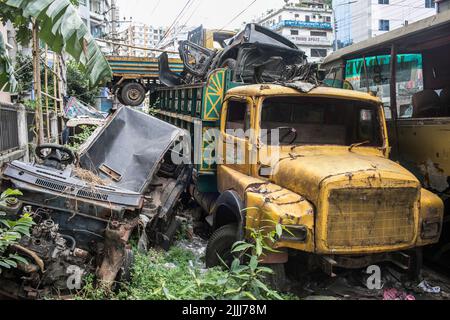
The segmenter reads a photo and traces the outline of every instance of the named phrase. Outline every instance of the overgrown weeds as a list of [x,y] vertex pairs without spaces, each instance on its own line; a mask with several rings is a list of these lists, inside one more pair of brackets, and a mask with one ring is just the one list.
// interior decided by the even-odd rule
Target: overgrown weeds
[[[105,291],[96,287],[92,275],[86,278],[86,284],[77,297],[78,299],[99,300],[106,299],[129,300],[212,300],[235,299],[292,299],[292,296],[281,294],[270,289],[262,282],[252,287],[253,276],[244,276],[251,270],[229,270],[218,268],[204,269],[202,261],[189,250],[175,246],[167,252],[152,249],[146,254],[137,253],[130,283],[121,283],[115,293]],[[260,286],[264,286],[267,290],[256,289]]]

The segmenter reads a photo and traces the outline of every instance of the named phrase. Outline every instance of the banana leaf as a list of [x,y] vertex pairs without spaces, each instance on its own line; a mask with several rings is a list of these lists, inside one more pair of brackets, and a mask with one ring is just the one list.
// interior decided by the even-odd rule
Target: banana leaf
[[40,39],[46,43],[50,49],[58,53],[65,51],[83,66],[88,77],[90,86],[95,87],[102,83],[107,82],[112,76],[112,71],[105,57],[94,39],[78,14],[77,9],[73,6],[69,0],[8,0],[6,4],[13,7],[21,9],[24,16],[28,18],[35,18],[39,22],[40,28],[39,35]]
[[7,51],[6,48],[2,33],[0,33],[0,90],[15,92],[17,86],[17,82],[14,75],[14,69]]

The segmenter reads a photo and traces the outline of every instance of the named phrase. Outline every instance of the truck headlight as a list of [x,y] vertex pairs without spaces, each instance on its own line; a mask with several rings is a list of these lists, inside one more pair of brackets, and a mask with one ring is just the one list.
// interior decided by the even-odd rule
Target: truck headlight
[[431,220],[426,220],[422,222],[421,237],[423,239],[432,239],[438,237],[441,231],[441,220],[439,219],[429,219]]
[[284,227],[288,230],[285,230],[280,238],[281,241],[300,242],[305,242],[307,238],[308,232],[308,230],[306,226],[300,225],[290,225]]

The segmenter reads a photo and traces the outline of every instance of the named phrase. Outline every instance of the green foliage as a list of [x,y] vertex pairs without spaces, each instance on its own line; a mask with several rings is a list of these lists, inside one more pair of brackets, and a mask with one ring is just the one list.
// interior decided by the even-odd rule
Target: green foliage
[[90,90],[89,87],[89,81],[86,77],[83,70],[82,66],[74,60],[70,60],[67,66],[67,92],[69,96],[77,97],[77,99],[90,106],[94,106],[97,98],[99,94],[99,89],[97,88]]
[[4,41],[3,36],[0,32],[0,91],[6,90],[7,91],[15,92],[17,88],[17,81],[14,75],[14,68],[5,46],[5,42]]
[[[16,221],[13,221],[4,219],[0,219],[0,273],[2,268],[10,269],[12,268],[16,268],[18,263],[28,264],[27,260],[20,256],[15,254],[9,254],[6,256],[8,248],[12,245],[17,244],[23,236],[29,236],[30,232],[30,229],[34,224],[33,220],[29,214],[25,214]],[[0,204],[7,202],[8,200],[15,199],[16,196],[21,196],[22,194],[19,190],[8,189],[0,195]],[[4,216],[4,213],[0,212],[0,217]]]
[[82,132],[72,137],[73,141],[68,147],[74,151],[78,151],[82,144],[84,144],[92,135],[96,129],[96,127],[83,125],[84,126],[80,126]]
[[30,55],[26,55],[20,52],[16,55],[15,71],[16,69],[16,78],[18,82],[18,87],[17,92],[26,92],[31,91],[32,87],[33,79],[33,69],[32,58]]
[[55,52],[59,53],[66,52],[76,60],[80,62],[89,80],[90,87],[96,87],[102,82],[106,81],[112,77],[112,71],[107,61],[96,42],[90,34],[87,27],[79,16],[76,7],[68,0],[0,0],[0,18],[4,21],[11,20],[16,28],[19,30],[19,41],[28,42],[31,36],[28,26],[32,19],[36,19],[40,25],[39,37]]
[[77,298],[94,300],[107,299],[140,300],[203,300],[207,299],[218,300],[228,299],[255,300],[275,299],[280,300],[294,298],[289,295],[279,293],[273,290],[265,283],[267,275],[272,273],[271,269],[260,265],[259,261],[266,251],[273,251],[270,245],[285,230],[281,225],[275,224],[270,231],[265,228],[251,231],[252,242],[237,242],[232,249],[238,256],[230,268],[219,268],[203,269],[204,263],[190,251],[176,246],[167,252],[151,249],[147,255],[136,253],[136,260],[133,268],[131,284],[121,284],[121,290],[117,293],[107,292],[100,288],[96,288],[93,277],[86,278],[86,284],[79,294]]
[[[259,221],[260,228],[247,228],[251,241],[238,241],[233,245],[232,252],[237,255],[229,269],[231,277],[241,284],[237,289],[225,292],[235,299],[250,299],[254,300],[267,299],[275,299],[282,300],[283,298],[279,293],[267,286],[266,280],[273,272],[270,268],[262,266],[260,262],[267,252],[278,252],[272,248],[275,243],[281,236],[283,232],[290,232],[284,226],[270,219]],[[249,208],[244,210],[260,210],[256,208]]]

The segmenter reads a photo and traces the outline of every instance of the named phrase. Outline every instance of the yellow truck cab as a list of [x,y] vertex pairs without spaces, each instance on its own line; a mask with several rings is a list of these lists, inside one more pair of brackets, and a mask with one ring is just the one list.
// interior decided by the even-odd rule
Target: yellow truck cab
[[[194,168],[192,194],[207,214],[213,233],[208,243],[206,261],[208,268],[220,264],[219,257],[228,257],[234,241],[245,239],[250,240],[247,230],[270,224],[268,220],[280,223],[287,229],[274,245],[278,252],[265,254],[264,263],[282,266],[294,254],[304,254],[332,276],[335,267],[360,268],[384,261],[392,261],[403,268],[417,272],[420,259],[418,248],[438,241],[441,233],[443,210],[442,200],[422,187],[416,177],[400,165],[388,159],[390,150],[383,107],[379,99],[368,94],[327,87],[317,87],[307,92],[276,84],[239,85],[228,81],[229,72],[224,68],[211,73],[206,83],[159,89],[153,105],[159,118],[190,131],[194,139],[202,139],[202,148],[199,162]],[[220,130],[220,138],[217,143],[217,166],[206,160],[214,153],[208,152],[208,145],[214,141],[208,132],[212,127]],[[245,135],[235,135],[240,130]],[[238,146],[245,146],[238,152]]]

